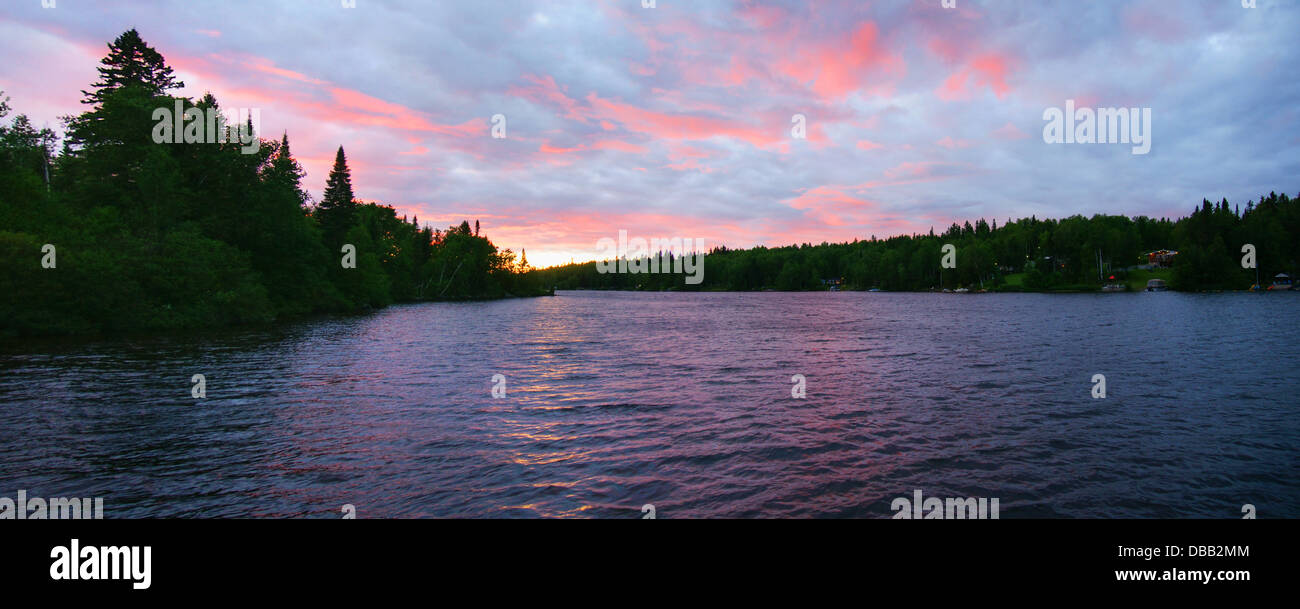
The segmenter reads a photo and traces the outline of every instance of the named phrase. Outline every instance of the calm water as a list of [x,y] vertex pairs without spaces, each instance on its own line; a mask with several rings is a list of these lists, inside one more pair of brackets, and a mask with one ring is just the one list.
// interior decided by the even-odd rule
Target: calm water
[[[658,517],[890,517],[890,500],[921,488],[927,497],[1000,497],[1001,517],[1241,517],[1241,504],[1254,503],[1260,517],[1300,517],[1300,294],[967,295],[867,293],[561,293],[557,297],[484,303],[400,305],[366,317],[306,321],[270,330],[89,341],[21,341],[0,347],[0,496],[103,496],[106,517],[339,517],[341,504],[355,504],[359,517],[639,517],[642,504],[654,503]],[[207,399],[191,399],[191,375],[206,374]],[[791,399],[793,374],[806,375],[807,399]],[[1092,375],[1106,375],[1107,398],[1092,399]],[[506,398],[491,398],[492,375],[506,376]]]

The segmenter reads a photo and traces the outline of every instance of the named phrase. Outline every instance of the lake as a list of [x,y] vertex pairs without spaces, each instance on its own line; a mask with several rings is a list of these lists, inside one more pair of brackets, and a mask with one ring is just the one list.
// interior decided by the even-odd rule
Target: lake
[[[920,489],[928,497],[999,497],[1001,517],[1241,517],[1243,504],[1254,504],[1260,517],[1300,517],[1300,336],[1300,294],[1179,294],[681,293],[560,292],[554,297],[483,302],[400,305],[365,316],[303,320],[279,327],[129,338],[14,340],[0,346],[0,497],[104,497],[104,517],[340,517],[343,504],[354,505],[357,517],[561,517],[641,518],[643,504],[654,504],[657,517],[892,517],[891,501]],[[190,397],[195,374],[205,375],[206,399]],[[794,375],[804,375],[806,398],[792,398]],[[1093,398],[1095,374],[1105,375],[1106,398]]]

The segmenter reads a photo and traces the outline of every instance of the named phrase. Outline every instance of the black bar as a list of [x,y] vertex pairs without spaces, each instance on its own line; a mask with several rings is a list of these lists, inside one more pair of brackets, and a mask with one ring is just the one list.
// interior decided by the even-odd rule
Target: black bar
[[[1296,521],[1178,520],[1016,520],[905,522],[893,521],[551,521],[361,520],[338,522],[323,520],[56,520],[0,523],[6,541],[0,564],[7,590],[100,596],[182,598],[198,590],[211,591],[215,598],[243,590],[274,589],[314,595],[373,590],[424,593],[433,580],[455,590],[485,577],[535,585],[568,586],[590,580],[671,583],[741,573],[758,587],[796,581],[864,581],[929,590],[938,585],[992,593],[1022,593],[1029,585],[1101,590],[1122,594],[1228,594],[1289,586]],[[56,546],[69,547],[74,538],[80,546],[150,546],[150,587],[136,591],[129,578],[115,581],[53,580],[51,550]],[[1249,581],[1118,581],[1116,571],[1156,571],[1158,576],[1170,571],[1248,572]],[[1120,557],[1120,547],[1137,549],[1138,556]],[[1181,557],[1167,557],[1167,547],[1179,547]],[[1161,555],[1146,559],[1140,553],[1158,548]],[[1193,554],[1241,553],[1245,556],[1198,556]]]

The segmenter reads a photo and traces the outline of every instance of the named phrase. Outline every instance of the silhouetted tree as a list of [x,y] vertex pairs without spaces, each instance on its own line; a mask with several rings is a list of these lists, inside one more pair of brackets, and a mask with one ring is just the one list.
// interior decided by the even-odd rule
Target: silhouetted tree
[[[65,119],[69,128],[62,152],[54,157],[56,138],[51,129],[36,130],[22,114],[8,122],[9,100],[0,93],[0,260],[15,264],[0,264],[0,335],[98,332],[143,329],[157,330],[263,322],[313,312],[354,311],[402,300],[445,298],[484,298],[532,293],[516,275],[510,250],[500,251],[482,235],[472,235],[467,221],[445,234],[399,219],[391,206],[356,203],[345,155],[340,146],[321,205],[312,208],[286,133],[278,142],[257,139],[250,120],[237,125],[254,137],[251,147],[239,142],[154,142],[155,111],[193,108],[220,113],[219,101],[209,92],[196,101],[167,94],[180,85],[163,59],[131,29],[111,44],[83,114]],[[45,243],[57,245],[57,273],[36,264]],[[356,268],[341,268],[339,246],[346,241],[357,247]]]
[[101,79],[92,85],[94,90],[90,92],[82,91],[85,104],[102,104],[112,93],[128,87],[137,87],[144,96],[153,97],[164,95],[167,91],[184,87],[184,83],[176,80],[172,68],[166,64],[164,56],[144,42],[135,28],[122,33],[114,42],[108,44],[109,54],[101,60],[102,67],[97,68]]
[[337,152],[334,164],[329,174],[326,187],[316,211],[316,216],[324,232],[326,238],[330,243],[341,242],[341,238],[356,221],[356,213],[357,205],[355,201],[344,149],[341,145]]

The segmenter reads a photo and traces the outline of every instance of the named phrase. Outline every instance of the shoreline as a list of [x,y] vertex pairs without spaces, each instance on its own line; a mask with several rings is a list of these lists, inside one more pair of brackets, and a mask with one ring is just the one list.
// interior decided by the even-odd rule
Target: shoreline
[[402,306],[437,303],[480,302],[549,297],[554,296],[555,289],[534,294],[447,299],[426,299],[394,302],[381,307],[366,307],[349,311],[319,311],[284,316],[261,323],[199,325],[174,328],[131,328],[116,330],[98,330],[89,332],[23,333],[8,334],[0,333],[0,347],[26,339],[38,340],[79,339],[112,339],[162,337],[178,337],[224,331],[253,330],[270,330],[287,327],[300,323],[332,319],[342,319],[365,316],[396,307]]
[[[1147,290],[1128,290],[1120,292],[1104,292],[1098,287],[1091,290],[1073,289],[1051,290],[1019,289],[990,289],[983,292],[973,291],[963,293],[938,290],[880,290],[876,291],[856,289],[828,290],[730,290],[714,289],[692,290],[651,290],[587,288],[555,289],[533,295],[406,301],[396,302],[386,306],[347,312],[319,312],[289,316],[262,323],[211,325],[166,329],[138,328],[108,331],[59,333],[40,333],[0,335],[0,347],[11,345],[23,340],[56,341],[64,339],[78,341],[89,339],[116,340],[120,339],[197,336],[215,332],[283,329],[302,323],[361,317],[398,307],[440,303],[483,303],[507,300],[553,297],[559,292],[679,293],[744,294],[779,293],[785,294],[812,293],[949,294],[953,295],[1016,294],[1076,295],[1081,294],[1145,294]],[[1183,294],[1220,294],[1229,293],[1250,294],[1289,293],[1295,290],[1277,292],[1242,290],[1206,290],[1188,291],[1168,289],[1162,291]]]

